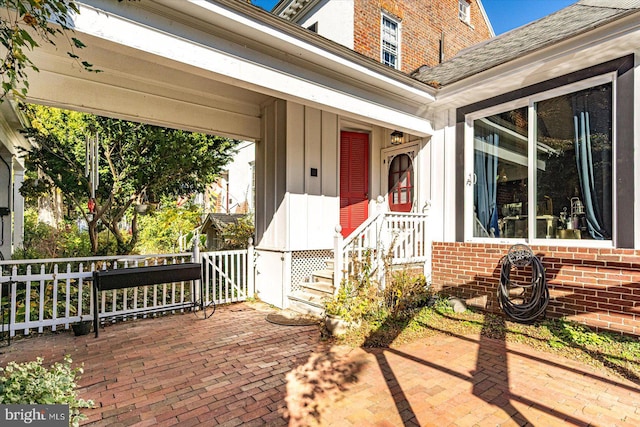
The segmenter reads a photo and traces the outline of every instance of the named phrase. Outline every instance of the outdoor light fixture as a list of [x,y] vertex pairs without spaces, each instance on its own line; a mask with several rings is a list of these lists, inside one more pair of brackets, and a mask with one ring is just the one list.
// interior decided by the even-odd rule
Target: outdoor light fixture
[[390,140],[391,145],[398,145],[402,144],[404,136],[403,132],[396,130],[394,130],[391,134],[391,142]]

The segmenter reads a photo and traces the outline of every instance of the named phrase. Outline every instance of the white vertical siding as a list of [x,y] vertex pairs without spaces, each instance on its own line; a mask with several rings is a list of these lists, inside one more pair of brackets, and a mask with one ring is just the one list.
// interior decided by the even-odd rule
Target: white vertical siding
[[430,202],[429,217],[429,224],[432,241],[455,241],[456,202],[455,190],[456,170],[463,165],[456,165],[455,156],[455,110],[442,112],[437,119],[436,130],[423,150],[427,162],[421,162],[421,185],[426,184],[427,188],[421,190],[424,198],[423,207],[426,202]]
[[286,118],[287,110],[286,101],[277,100],[263,107],[262,138],[256,145],[256,247],[279,248],[285,248],[288,233],[285,202],[287,169],[286,168],[287,154],[286,137]]
[[381,149],[384,141],[388,140],[387,135],[391,135],[386,130],[378,127],[374,127],[371,133],[370,142],[370,167],[369,165],[370,176],[369,185],[370,215],[376,212],[376,201],[378,196],[380,195],[384,196],[381,180],[380,170],[381,158]]
[[[463,203],[456,195],[456,176],[458,168],[464,167],[464,164],[456,164],[456,111],[453,109],[448,111],[443,112],[446,124],[443,131],[444,156],[442,162],[444,165],[444,170],[431,176],[437,176],[444,180],[443,191],[443,216],[440,223],[442,224],[443,232],[442,241],[456,241],[456,235],[457,203]],[[434,163],[438,163],[438,159],[434,158]],[[436,240],[435,235],[432,240]]]
[[322,173],[320,177],[322,185],[322,194],[328,197],[335,197],[339,196],[338,181],[339,130],[338,127],[338,118],[336,114],[322,111],[322,151],[321,155]]
[[[287,197],[289,233],[288,250],[326,249],[331,247],[334,227],[338,223],[339,206],[337,182],[338,164],[338,120],[335,114],[289,102],[287,108]],[[311,168],[317,169],[317,176],[311,176]]]
[[[321,179],[320,175],[321,169],[321,154],[323,149],[322,145],[321,120],[321,111],[314,108],[305,107],[304,134],[305,157],[303,174],[305,182],[305,193],[311,195],[321,195]],[[311,176],[311,167],[317,170],[318,176]]]

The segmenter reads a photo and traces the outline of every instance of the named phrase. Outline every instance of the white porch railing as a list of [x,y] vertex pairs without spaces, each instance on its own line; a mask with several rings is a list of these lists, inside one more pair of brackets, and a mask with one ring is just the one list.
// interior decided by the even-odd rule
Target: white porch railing
[[203,264],[203,279],[202,288],[205,294],[200,296],[200,286],[189,282],[180,282],[104,291],[99,294],[99,319],[106,319],[147,317],[164,313],[181,311],[193,307],[193,301],[199,301],[203,296],[206,303],[225,303],[245,300],[254,294],[253,247],[234,251],[133,256],[91,257],[81,258],[0,261],[0,340],[8,333],[14,337],[19,331],[26,335],[35,331],[42,333],[46,328],[54,331],[58,328],[68,329],[72,323],[93,318],[93,298],[92,273],[97,269],[109,269],[181,263],[195,261],[194,256]]
[[381,286],[384,286],[385,265],[394,265],[426,263],[430,257],[430,248],[431,244],[427,228],[427,214],[390,212],[385,212],[369,218],[352,233],[347,238],[343,239],[338,225],[334,241],[334,288],[337,292],[342,279],[353,273],[356,262],[361,266],[367,266],[367,271],[360,271],[361,274],[367,274],[377,278]]

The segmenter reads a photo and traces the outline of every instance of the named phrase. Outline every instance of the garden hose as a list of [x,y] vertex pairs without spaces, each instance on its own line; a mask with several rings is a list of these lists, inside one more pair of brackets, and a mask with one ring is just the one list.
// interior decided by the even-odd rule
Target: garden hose
[[[501,308],[508,317],[520,323],[530,323],[540,316],[544,314],[550,298],[545,276],[545,271],[540,259],[533,255],[532,251],[525,245],[518,244],[510,248],[508,255],[503,257],[500,278],[500,282],[497,293],[498,300]],[[531,265],[532,275],[530,283],[514,283],[511,279],[511,271],[513,267],[519,268],[528,266]],[[522,294],[513,299],[511,291],[522,287]],[[517,304],[514,299],[521,300]]]

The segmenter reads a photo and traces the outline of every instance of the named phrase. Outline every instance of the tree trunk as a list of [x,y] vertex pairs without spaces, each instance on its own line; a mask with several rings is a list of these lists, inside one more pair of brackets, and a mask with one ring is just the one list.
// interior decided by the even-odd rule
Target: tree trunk
[[94,255],[97,255],[99,247],[98,236],[98,231],[97,222],[98,221],[94,220],[88,222],[88,229],[91,247],[91,250]]
[[118,221],[115,220],[109,223],[108,222],[108,227],[111,232],[114,236],[116,240],[117,244],[117,251],[118,255],[126,255],[130,253],[136,245],[138,238],[138,233],[136,220],[134,215],[134,219],[132,222],[132,232],[131,239],[126,243],[125,238],[122,234],[121,231],[118,227]]

